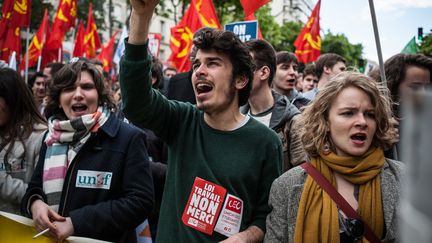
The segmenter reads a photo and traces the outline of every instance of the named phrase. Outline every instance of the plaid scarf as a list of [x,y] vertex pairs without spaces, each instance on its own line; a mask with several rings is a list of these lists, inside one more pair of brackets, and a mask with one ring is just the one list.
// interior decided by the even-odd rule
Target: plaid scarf
[[51,206],[54,210],[58,210],[61,195],[65,176],[70,163],[84,143],[85,143],[90,136],[90,134],[95,132],[106,122],[110,115],[109,109],[105,107],[99,107],[95,113],[85,115],[69,120],[60,120],[55,116],[49,118],[48,123],[48,133],[45,142],[47,145],[47,149],[44,162],[43,179],[43,190],[47,197],[47,204]]

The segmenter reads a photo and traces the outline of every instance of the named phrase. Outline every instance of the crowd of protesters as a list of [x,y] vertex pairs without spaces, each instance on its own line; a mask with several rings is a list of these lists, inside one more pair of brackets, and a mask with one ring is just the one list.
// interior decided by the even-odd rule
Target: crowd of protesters
[[115,242],[138,242],[137,227],[148,219],[152,238],[157,242],[387,242],[398,241],[397,216],[406,165],[400,161],[399,128],[403,115],[400,106],[414,94],[425,90],[431,83],[432,58],[419,54],[397,54],[384,62],[388,87],[382,86],[380,72],[376,69],[368,75],[355,71],[346,71],[348,63],[342,56],[332,53],[322,54],[316,62],[302,67],[293,53],[281,50],[277,52],[266,40],[254,40],[244,43],[231,32],[204,27],[195,33],[190,58],[192,65],[190,72],[178,73],[172,66],[164,67],[159,60],[148,53],[148,34],[152,16],[159,0],[131,0],[132,9],[129,35],[125,42],[125,52],[120,65],[119,82],[113,83],[101,68],[101,63],[83,58],[75,59],[68,64],[51,63],[41,72],[34,73],[26,84],[17,72],[4,67],[0,71],[0,210],[33,218],[37,232],[49,229],[45,234],[61,242],[70,236],[79,236]]

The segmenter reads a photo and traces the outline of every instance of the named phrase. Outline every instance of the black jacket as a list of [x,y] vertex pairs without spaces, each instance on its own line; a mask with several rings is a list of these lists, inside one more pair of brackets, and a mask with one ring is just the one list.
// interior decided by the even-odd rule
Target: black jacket
[[[146,219],[152,210],[154,201],[153,185],[145,143],[146,138],[144,133],[137,128],[119,120],[112,114],[98,132],[92,134],[88,140],[78,152],[68,168],[64,183],[59,206],[59,214],[65,217],[71,217],[74,228],[74,235],[110,241],[124,240],[128,242],[135,242],[135,228]],[[30,217],[29,207],[36,195],[46,200],[42,187],[42,180],[45,154],[47,147],[43,144],[36,169],[22,202],[22,212]],[[76,186],[78,171],[112,172],[112,177],[109,189],[82,188]]]

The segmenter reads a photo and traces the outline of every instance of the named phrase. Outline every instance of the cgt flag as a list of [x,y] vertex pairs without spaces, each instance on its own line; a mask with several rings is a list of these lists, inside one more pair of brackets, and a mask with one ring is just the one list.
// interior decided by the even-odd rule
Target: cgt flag
[[294,43],[296,49],[295,53],[299,61],[303,63],[307,63],[315,61],[320,55],[321,44],[320,31],[319,17],[320,7],[320,0],[319,0],[316,5],[312,12],[311,16],[309,17],[308,21],[298,36]]
[[192,0],[192,1],[181,21],[175,27],[171,28],[171,33],[170,46],[172,53],[169,59],[179,72],[189,71],[190,67],[189,53],[192,46],[193,34],[195,32],[202,27],[221,28],[214,6],[211,0]]

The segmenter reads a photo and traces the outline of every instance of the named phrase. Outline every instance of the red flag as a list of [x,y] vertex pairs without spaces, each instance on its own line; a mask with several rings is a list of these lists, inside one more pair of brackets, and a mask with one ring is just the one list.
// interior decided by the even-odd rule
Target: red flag
[[316,5],[312,12],[311,16],[309,17],[308,21],[298,36],[294,43],[294,45],[296,48],[295,54],[300,62],[307,63],[315,61],[320,55],[321,44],[320,31],[319,17],[320,7],[320,0],[319,0]]
[[56,13],[51,31],[47,34],[46,38],[47,40],[43,50],[42,67],[44,67],[46,63],[61,61],[62,55],[61,56],[62,49],[62,45],[65,33],[73,26],[75,25],[76,16],[77,12],[77,0],[60,0],[60,2]]
[[242,7],[243,5],[245,16],[249,16],[252,14],[261,7],[271,1],[272,0],[240,0]]
[[79,57],[83,56],[85,51],[84,40],[85,32],[82,21],[80,21],[77,32],[75,43],[73,51],[73,57]]
[[181,21],[175,27],[171,28],[171,33],[170,46],[172,53],[169,59],[180,73],[190,69],[189,53],[192,46],[193,33],[202,27],[206,27],[221,28],[220,23],[216,14],[214,6],[211,0],[192,0],[192,1]]
[[13,8],[11,23],[11,26],[16,27],[26,27],[30,25],[31,7],[31,0],[15,0]]
[[199,17],[201,24],[206,27],[219,28],[220,30],[221,26],[217,16],[212,0],[192,0],[191,3],[194,7]]
[[[0,38],[1,40],[4,36],[10,22],[12,14],[14,4],[14,0],[5,0],[3,3],[2,7],[2,11],[1,15],[2,17],[0,21]],[[0,48],[2,48],[1,45]]]
[[101,52],[100,53],[97,57],[97,59],[101,61],[103,64],[104,71],[109,72],[110,68],[111,67],[112,67],[113,52],[114,50],[115,38],[118,32],[117,30],[112,36],[108,43],[101,48]]
[[57,12],[55,16],[52,28],[49,39],[47,41],[46,45],[47,49],[54,50],[59,49],[62,45],[64,35],[71,27],[75,25],[77,6],[76,7],[77,0],[61,0],[58,7]]
[[0,40],[0,59],[9,62],[10,55],[15,51],[16,52],[16,56],[20,57],[21,53],[21,44],[20,31],[20,27],[17,27],[13,28],[8,28],[5,32],[3,36]]
[[[30,67],[37,65],[38,59],[42,54],[42,50],[46,40],[46,35],[48,28],[48,11],[49,10],[45,9],[44,16],[40,25],[40,26],[32,40],[29,46],[27,55],[29,56],[28,59],[29,60],[28,65]],[[25,66],[25,61],[24,61],[20,63],[20,70],[23,70]]]
[[100,48],[101,44],[99,36],[97,32],[97,27],[94,20],[92,12],[92,4],[90,3],[86,30],[84,40],[84,45],[86,48],[85,52],[87,58],[94,58],[96,55],[96,50]]

